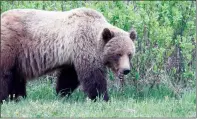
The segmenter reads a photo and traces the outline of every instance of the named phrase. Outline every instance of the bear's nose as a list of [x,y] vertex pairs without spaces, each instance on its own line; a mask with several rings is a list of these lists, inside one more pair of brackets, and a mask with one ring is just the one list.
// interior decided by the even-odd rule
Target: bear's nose
[[127,75],[130,71],[130,69],[124,69],[123,72],[124,75]]

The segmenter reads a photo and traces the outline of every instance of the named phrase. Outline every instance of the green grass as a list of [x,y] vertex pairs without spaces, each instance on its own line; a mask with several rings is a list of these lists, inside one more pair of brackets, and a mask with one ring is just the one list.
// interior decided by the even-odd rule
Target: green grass
[[4,102],[1,107],[1,116],[4,117],[196,117],[196,95],[195,91],[191,91],[186,93],[178,100],[165,94],[161,94],[160,98],[155,98],[155,95],[151,96],[147,96],[143,98],[138,98],[134,92],[133,88],[126,87],[123,92],[117,91],[111,88],[109,92],[111,97],[109,102],[105,102],[100,100],[96,102],[93,102],[87,99],[83,92],[77,90],[73,93],[71,97],[67,98],[61,98],[56,96],[53,83],[52,85],[49,80],[36,80],[38,81],[29,82],[27,88],[28,97],[26,99],[22,99],[18,103],[14,102]]

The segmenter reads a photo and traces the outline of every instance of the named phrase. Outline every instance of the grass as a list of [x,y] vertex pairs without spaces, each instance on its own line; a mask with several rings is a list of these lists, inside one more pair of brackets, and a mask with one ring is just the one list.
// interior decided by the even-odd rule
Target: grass
[[87,99],[83,92],[77,90],[73,93],[71,97],[67,98],[61,98],[55,95],[54,85],[51,84],[49,80],[39,80],[35,81],[28,82],[27,90],[28,96],[26,99],[22,99],[17,103],[12,101],[8,102],[4,102],[1,107],[1,116],[4,117],[64,117],[196,117],[196,95],[195,91],[191,91],[183,94],[182,98],[178,99],[178,100],[174,98],[167,95],[160,98],[155,98],[156,95],[142,98],[138,98],[134,93],[132,88],[126,87],[124,92],[119,92],[114,89],[110,89],[109,93],[111,98],[109,102],[105,102],[101,100],[96,101],[98,102],[93,102]]

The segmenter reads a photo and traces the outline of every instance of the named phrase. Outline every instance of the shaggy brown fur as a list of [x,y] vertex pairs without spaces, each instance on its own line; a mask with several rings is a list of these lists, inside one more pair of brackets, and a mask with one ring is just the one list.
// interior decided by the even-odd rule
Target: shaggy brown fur
[[94,10],[86,8],[80,8],[65,12],[54,12],[38,10],[26,9],[11,10],[6,12],[1,15],[1,44],[0,81],[1,85],[0,90],[0,100],[6,99],[9,94],[19,96],[26,97],[26,91],[25,87],[27,79],[32,79],[40,76],[55,70],[59,70],[60,74],[57,80],[57,86],[56,91],[64,95],[69,94],[80,84],[89,98],[94,99],[98,96],[104,95],[104,100],[108,100],[106,77],[106,65],[110,68],[119,76],[122,74],[126,74],[130,69],[130,57],[134,55],[135,51],[135,47],[133,41],[136,37],[135,31],[131,31],[130,34],[120,29],[109,24],[103,16],[103,15]]

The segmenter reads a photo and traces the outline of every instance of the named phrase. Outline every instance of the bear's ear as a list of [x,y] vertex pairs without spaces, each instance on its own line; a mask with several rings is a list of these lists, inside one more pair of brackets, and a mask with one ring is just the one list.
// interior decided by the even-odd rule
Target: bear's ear
[[104,28],[102,32],[102,37],[105,43],[107,43],[110,39],[114,37],[114,33],[107,28]]
[[137,36],[137,34],[135,30],[133,29],[131,29],[130,33],[130,37],[133,41],[136,40]]

